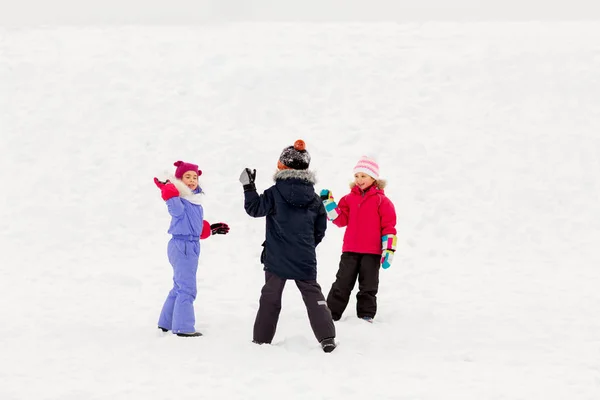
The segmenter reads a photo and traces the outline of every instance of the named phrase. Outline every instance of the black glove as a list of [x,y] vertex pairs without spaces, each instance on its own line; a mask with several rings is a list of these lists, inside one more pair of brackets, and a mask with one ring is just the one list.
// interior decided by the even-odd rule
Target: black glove
[[242,184],[244,189],[244,192],[252,190],[256,190],[255,184],[254,184],[256,176],[256,169],[250,170],[249,168],[245,168],[242,172],[240,176],[239,180]]
[[212,235],[219,234],[227,234],[230,230],[229,226],[225,223],[220,222],[210,225],[211,233]]

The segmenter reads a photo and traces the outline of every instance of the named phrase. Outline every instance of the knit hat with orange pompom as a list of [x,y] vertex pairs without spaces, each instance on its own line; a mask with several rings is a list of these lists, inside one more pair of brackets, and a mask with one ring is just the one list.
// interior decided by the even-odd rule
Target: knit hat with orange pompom
[[285,169],[304,170],[308,169],[311,159],[310,155],[306,149],[305,141],[301,140],[296,140],[293,146],[289,146],[283,149],[278,162],[278,169],[282,170]]

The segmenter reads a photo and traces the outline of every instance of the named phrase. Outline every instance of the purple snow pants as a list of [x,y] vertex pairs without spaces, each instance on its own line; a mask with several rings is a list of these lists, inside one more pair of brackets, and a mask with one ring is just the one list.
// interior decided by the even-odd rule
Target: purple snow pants
[[184,240],[173,238],[168,242],[168,258],[173,268],[173,280],[174,284],[165,301],[158,322],[159,327],[165,328],[170,330],[174,333],[190,333],[195,332],[195,316],[193,304],[197,293],[196,276],[200,250],[200,246],[198,238],[190,240]]

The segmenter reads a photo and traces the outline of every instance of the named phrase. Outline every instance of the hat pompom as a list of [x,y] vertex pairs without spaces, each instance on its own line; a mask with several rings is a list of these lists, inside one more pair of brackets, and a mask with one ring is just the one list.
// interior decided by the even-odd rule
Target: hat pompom
[[300,140],[296,140],[294,144],[294,149],[299,150],[297,151],[302,151],[306,149],[306,146],[304,141],[299,139]]
[[289,146],[284,148],[279,158],[278,169],[291,169],[304,170],[309,168],[310,160],[310,155],[306,149],[306,145],[304,141],[300,139],[295,141],[293,146]]

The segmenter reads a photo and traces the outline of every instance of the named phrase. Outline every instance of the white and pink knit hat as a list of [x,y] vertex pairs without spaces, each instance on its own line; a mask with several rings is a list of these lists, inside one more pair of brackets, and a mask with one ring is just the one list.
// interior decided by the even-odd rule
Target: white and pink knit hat
[[379,165],[375,160],[371,158],[366,156],[362,156],[354,168],[353,173],[355,174],[359,172],[365,173],[373,178],[373,179],[378,180],[379,178]]

